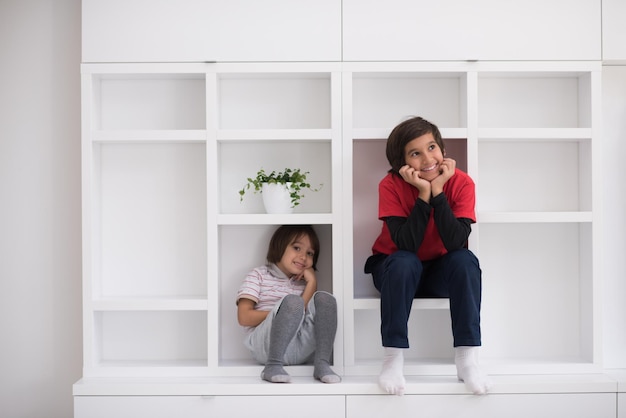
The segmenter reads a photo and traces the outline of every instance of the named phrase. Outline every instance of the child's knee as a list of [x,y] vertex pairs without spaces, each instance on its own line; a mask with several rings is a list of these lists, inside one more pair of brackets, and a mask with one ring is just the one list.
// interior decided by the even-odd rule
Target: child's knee
[[416,274],[419,277],[422,271],[422,264],[417,255],[411,252],[399,250],[386,258],[386,271],[394,273],[398,271]]
[[336,308],[337,305],[335,297],[331,294],[323,291],[319,291],[314,294],[313,300],[314,299],[315,307],[320,308],[324,308],[328,309],[332,308]]
[[449,261],[451,263],[458,266],[477,269],[480,270],[479,259],[468,249],[460,249],[448,253]]
[[304,303],[303,299],[299,296],[291,294],[284,296],[279,309],[285,309],[291,311],[304,311]]

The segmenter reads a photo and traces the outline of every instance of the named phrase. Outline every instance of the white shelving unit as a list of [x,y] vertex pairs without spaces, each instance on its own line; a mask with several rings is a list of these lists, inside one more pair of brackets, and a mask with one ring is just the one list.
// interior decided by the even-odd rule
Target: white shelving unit
[[[343,197],[346,219],[343,228],[346,253],[353,256],[343,264],[345,282],[345,366],[347,374],[377,374],[382,353],[378,328],[378,297],[370,276],[363,273],[363,266],[382,224],[377,220],[377,185],[389,167],[383,150],[390,129],[407,116],[420,115],[438,124],[446,141],[447,151],[477,182],[477,223],[474,227],[469,246],[480,258],[483,275],[483,299],[482,318],[483,338],[482,363],[491,374],[587,373],[600,370],[599,265],[599,122],[600,65],[594,62],[452,63],[345,63],[343,72],[344,148],[344,190],[354,190]],[[449,318],[445,300],[416,300],[411,318],[410,348],[405,363],[406,374],[454,374]]]
[[[235,296],[242,279],[250,269],[264,262],[268,241],[277,224],[312,223],[320,236],[322,248],[319,264],[319,287],[335,294],[340,301],[342,287],[334,284],[337,274],[341,235],[336,233],[341,219],[340,201],[340,75],[338,64],[301,65],[293,64],[228,65],[224,64],[107,64],[83,66],[84,256],[84,302],[85,376],[199,376],[258,375],[260,371],[242,345],[243,333],[236,320]],[[323,186],[302,202],[290,217],[263,214],[261,196],[250,192],[241,203],[238,191],[258,169],[277,170],[294,166],[310,172],[310,184]],[[341,369],[342,346],[339,342],[335,349],[335,365]],[[300,373],[310,374],[311,370],[303,366]]]
[[[263,263],[269,239],[277,224],[312,223],[321,237],[320,288],[335,293],[340,311],[333,366],[346,377],[378,374],[381,356],[377,292],[362,268],[381,225],[377,218],[377,184],[388,168],[383,149],[390,129],[407,116],[420,115],[438,124],[446,141],[447,151],[477,182],[477,220],[469,246],[478,254],[483,271],[483,364],[491,374],[592,373],[600,369],[599,194],[600,66],[599,62],[397,62],[133,64],[83,64],[84,377],[257,377],[262,367],[253,363],[241,342],[243,334],[236,321],[235,294],[246,271]],[[411,322],[411,344],[405,368],[407,375],[455,375],[447,299],[415,301]],[[241,203],[238,191],[258,169],[279,170],[294,166],[310,172],[310,182],[323,188],[308,195],[292,216],[263,214],[261,195],[247,194]],[[291,368],[294,376],[310,376],[310,365]]]

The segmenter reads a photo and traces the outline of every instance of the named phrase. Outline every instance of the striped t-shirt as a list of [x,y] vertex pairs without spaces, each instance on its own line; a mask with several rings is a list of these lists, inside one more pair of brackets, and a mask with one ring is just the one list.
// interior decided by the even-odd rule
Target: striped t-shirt
[[269,311],[285,296],[289,294],[301,295],[304,291],[306,284],[305,280],[294,280],[289,278],[274,264],[269,264],[255,268],[247,274],[237,294],[237,301],[242,298],[250,299],[256,302],[255,309],[258,310]]

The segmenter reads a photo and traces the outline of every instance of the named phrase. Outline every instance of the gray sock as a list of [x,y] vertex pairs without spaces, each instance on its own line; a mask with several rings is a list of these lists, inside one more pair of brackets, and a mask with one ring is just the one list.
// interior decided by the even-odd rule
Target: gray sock
[[313,302],[315,305],[314,330],[316,342],[316,348],[314,356],[314,378],[326,383],[338,383],[342,379],[331,369],[330,364],[337,326],[337,306],[335,298],[330,294],[323,292],[319,292],[314,295]]
[[275,383],[288,383],[291,379],[289,375],[283,368],[283,359],[288,346],[295,335],[303,319],[304,313],[304,302],[301,297],[294,295],[287,295],[283,300],[272,322],[272,328],[270,332],[270,340],[268,358],[264,369],[261,374],[261,379]]

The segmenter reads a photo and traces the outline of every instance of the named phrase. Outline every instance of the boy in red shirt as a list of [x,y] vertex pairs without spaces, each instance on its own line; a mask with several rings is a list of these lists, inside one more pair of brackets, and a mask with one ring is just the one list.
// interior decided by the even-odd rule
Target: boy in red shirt
[[481,292],[481,272],[478,260],[467,247],[467,240],[471,231],[471,224],[475,222],[475,188],[473,180],[465,173],[457,169],[455,160],[445,157],[445,147],[437,126],[419,117],[406,120],[395,127],[388,138],[386,152],[391,168],[379,184],[379,217],[383,222],[382,230],[372,247],[373,255],[366,261],[365,272],[372,274],[375,286],[381,292],[381,335],[385,353],[378,385],[388,393],[402,395],[406,386],[403,374],[403,349],[409,348],[407,325],[413,299],[417,297],[445,297],[450,299],[450,304],[457,376],[473,394],[486,394],[491,384],[489,378],[479,370],[477,350],[481,343],[480,316]]

